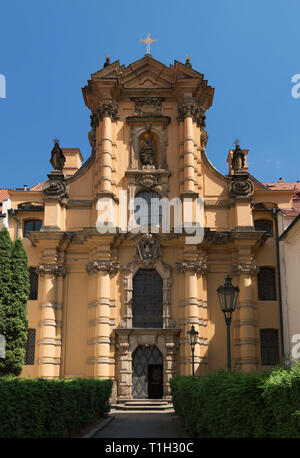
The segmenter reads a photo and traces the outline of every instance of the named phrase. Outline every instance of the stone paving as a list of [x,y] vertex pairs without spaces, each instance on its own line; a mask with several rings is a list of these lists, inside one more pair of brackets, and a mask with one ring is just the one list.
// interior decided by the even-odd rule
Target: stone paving
[[93,436],[95,438],[188,438],[189,436],[184,432],[179,419],[174,412],[122,412],[112,411],[110,415],[114,417],[112,421],[108,424],[100,431]]

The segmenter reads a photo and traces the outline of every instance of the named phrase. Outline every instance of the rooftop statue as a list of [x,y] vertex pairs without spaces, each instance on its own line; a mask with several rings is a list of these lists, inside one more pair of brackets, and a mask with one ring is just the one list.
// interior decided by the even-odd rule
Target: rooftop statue
[[50,162],[53,167],[53,169],[58,171],[62,171],[64,166],[65,161],[65,157],[61,148],[60,148],[58,140],[54,140],[55,143],[53,148],[51,152],[51,157]]
[[245,155],[238,144],[236,144],[236,147],[233,153],[232,160],[232,170],[235,172],[240,172],[244,168],[245,162]]

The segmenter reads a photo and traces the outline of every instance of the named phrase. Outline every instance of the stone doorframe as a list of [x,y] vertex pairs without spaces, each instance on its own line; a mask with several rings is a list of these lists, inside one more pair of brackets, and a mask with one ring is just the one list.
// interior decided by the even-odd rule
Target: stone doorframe
[[163,357],[163,398],[167,400],[171,400],[171,394],[169,382],[171,378],[177,375],[177,350],[179,347],[179,339],[180,329],[133,329],[115,328],[116,340],[116,368],[117,390],[118,401],[123,401],[132,399],[132,355],[138,346],[153,345],[159,349]]
[[128,328],[126,329],[132,328],[132,307],[133,285],[133,278],[139,269],[155,269],[161,277],[163,281],[163,328],[165,329],[174,327],[174,321],[170,317],[170,292],[172,283],[171,280],[171,267],[159,258],[145,261],[137,259],[135,259],[125,267],[124,289],[125,291],[125,308],[124,319],[121,323],[121,327]]

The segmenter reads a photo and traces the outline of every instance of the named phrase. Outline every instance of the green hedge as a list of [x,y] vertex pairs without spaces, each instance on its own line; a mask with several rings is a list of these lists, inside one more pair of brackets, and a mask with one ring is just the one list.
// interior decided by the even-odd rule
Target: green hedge
[[56,380],[5,378],[0,378],[0,438],[30,438],[53,437],[67,437],[74,433],[79,431],[97,418],[104,416],[110,409],[109,400],[112,388],[112,380],[82,379],[60,379]]
[[176,377],[171,380],[171,388],[174,407],[177,414],[182,418],[183,424],[187,432],[196,437],[233,437],[237,438],[246,437],[300,437],[300,365],[289,370],[279,369],[266,373],[254,374],[231,372],[222,372],[198,378],[188,377]]

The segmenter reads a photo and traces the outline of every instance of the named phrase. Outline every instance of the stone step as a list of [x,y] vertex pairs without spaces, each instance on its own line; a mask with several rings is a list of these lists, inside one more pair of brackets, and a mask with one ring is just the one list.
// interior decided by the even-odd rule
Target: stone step
[[172,402],[169,402],[165,400],[152,400],[146,399],[142,400],[136,399],[138,400],[130,400],[123,402],[119,402],[116,404],[112,404],[112,408],[116,410],[128,410],[126,411],[135,410],[143,411],[162,410],[166,410],[173,409],[173,405]]
[[142,399],[140,400],[130,400],[125,402],[126,405],[165,405],[169,403],[165,400],[151,400],[147,399],[143,400]]

